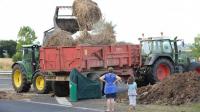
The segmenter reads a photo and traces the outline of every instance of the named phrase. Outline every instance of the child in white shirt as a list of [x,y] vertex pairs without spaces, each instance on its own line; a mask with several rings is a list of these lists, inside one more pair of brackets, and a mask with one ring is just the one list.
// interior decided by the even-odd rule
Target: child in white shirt
[[135,82],[135,78],[132,76],[131,75],[128,79],[128,90],[129,102],[130,108],[129,106],[129,111],[127,112],[134,112],[135,111],[136,103],[137,89],[137,83]]

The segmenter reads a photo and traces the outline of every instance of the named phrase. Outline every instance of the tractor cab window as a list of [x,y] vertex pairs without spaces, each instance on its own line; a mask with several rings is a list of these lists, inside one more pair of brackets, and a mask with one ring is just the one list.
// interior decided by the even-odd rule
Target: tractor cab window
[[23,59],[26,60],[31,60],[32,58],[32,49],[30,48],[23,48]]
[[142,55],[147,55],[151,53],[152,45],[152,41],[143,41],[141,42],[142,50]]
[[38,60],[39,60],[39,47],[37,47],[33,50],[35,50],[35,59]]
[[163,40],[163,52],[166,53],[172,53],[172,50],[171,45],[169,40],[165,40],[164,42]]
[[161,53],[162,50],[161,47],[162,44],[160,43],[163,41],[156,41],[158,40],[154,41],[155,40],[151,41],[143,41],[141,42],[142,48],[142,55],[148,55],[152,53]]
[[162,49],[161,51],[161,41],[153,41],[153,47],[152,45],[153,49],[152,47],[152,53],[161,53]]

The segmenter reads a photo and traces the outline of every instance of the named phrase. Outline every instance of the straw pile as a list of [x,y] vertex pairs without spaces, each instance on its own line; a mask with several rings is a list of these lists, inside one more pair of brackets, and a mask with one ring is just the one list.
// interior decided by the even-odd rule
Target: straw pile
[[44,40],[43,46],[47,47],[60,46],[73,46],[75,43],[70,33],[66,31],[62,30],[58,28],[56,29],[55,29],[51,35],[49,37]]
[[92,33],[91,34],[89,33],[85,30],[83,31],[79,37],[77,37],[77,41],[76,39],[77,44],[96,45],[107,45],[116,43],[115,33],[114,30],[114,25],[113,27],[112,23],[107,22],[104,20],[100,20],[100,21],[93,25],[92,29],[93,29]]
[[79,24],[80,29],[82,30],[86,29],[89,30],[91,29],[93,24],[99,21],[101,17],[102,16],[101,11],[98,6],[97,3],[96,3],[91,0],[75,0],[73,4],[73,15],[76,16]]

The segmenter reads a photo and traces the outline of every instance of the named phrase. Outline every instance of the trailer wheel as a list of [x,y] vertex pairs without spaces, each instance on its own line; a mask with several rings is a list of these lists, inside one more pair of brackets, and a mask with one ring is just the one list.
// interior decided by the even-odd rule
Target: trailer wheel
[[195,63],[191,63],[189,69],[189,71],[195,71],[199,76],[200,74],[200,63],[193,62]]
[[41,72],[37,72],[34,76],[33,78],[33,82],[34,90],[39,94],[45,94],[49,93],[50,89],[51,85],[50,87],[50,82],[46,81],[45,77],[44,76]]
[[54,81],[52,84],[52,88],[55,95],[60,97],[64,97],[69,95],[69,81]]
[[98,77],[97,73],[96,73],[90,72],[92,73],[88,73],[87,76],[88,79],[95,81],[99,80],[99,75]]
[[26,73],[24,67],[23,67],[18,64],[17,64],[15,65],[14,65],[12,73],[12,82],[13,88],[14,88],[16,92],[20,93],[21,92],[27,92],[29,91],[31,86],[30,87],[31,83],[28,83],[26,76]]
[[150,83],[153,84],[158,81],[162,81],[163,80],[168,76],[173,73],[174,73],[174,67],[172,63],[167,59],[160,59],[158,60],[157,60],[153,66],[152,71],[152,73],[150,75]]

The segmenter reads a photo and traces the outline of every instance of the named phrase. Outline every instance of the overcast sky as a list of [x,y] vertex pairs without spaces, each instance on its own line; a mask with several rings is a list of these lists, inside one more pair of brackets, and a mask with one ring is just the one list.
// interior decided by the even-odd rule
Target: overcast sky
[[[95,0],[98,4],[106,20],[111,21],[116,25],[117,39],[119,41],[123,41],[135,43],[138,43],[137,39],[142,36],[140,35],[145,32],[145,36],[160,36],[160,32],[164,32],[164,35],[173,37],[177,36],[185,40],[185,42],[193,42],[194,37],[200,32],[200,0]],[[53,18],[55,6],[60,5],[72,5],[73,0],[0,0],[0,12],[1,16],[0,21],[0,40],[6,40],[11,39],[16,40],[17,36],[20,26],[25,26],[27,25],[34,29],[40,42],[43,38],[43,31],[47,30],[53,26]]]

